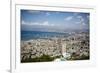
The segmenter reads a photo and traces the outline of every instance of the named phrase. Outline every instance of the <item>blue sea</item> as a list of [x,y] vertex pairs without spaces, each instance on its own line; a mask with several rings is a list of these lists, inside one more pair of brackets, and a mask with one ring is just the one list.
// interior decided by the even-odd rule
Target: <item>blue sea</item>
[[49,32],[35,31],[21,31],[21,40],[25,40],[38,39],[43,39],[55,37],[65,37],[69,35],[68,33],[64,33],[54,32]]

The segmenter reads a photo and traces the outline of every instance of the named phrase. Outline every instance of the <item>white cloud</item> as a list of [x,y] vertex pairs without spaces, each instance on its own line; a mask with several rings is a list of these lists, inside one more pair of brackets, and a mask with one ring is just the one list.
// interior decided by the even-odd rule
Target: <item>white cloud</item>
[[44,25],[48,26],[49,24],[49,22],[48,21],[45,21],[39,25]]
[[40,23],[34,22],[27,22],[23,20],[22,20],[21,24],[24,25],[38,25]]
[[39,25],[39,23],[37,22],[31,22],[30,25]]
[[50,24],[48,21],[45,21],[39,25],[50,26],[54,26],[54,24]]
[[73,19],[73,16],[68,16],[70,17],[66,17],[64,20],[68,21]]
[[75,24],[80,24],[81,22],[80,21],[76,21]]
[[54,26],[54,24],[51,24],[51,26]]
[[83,21],[82,25],[86,25]]
[[54,26],[54,24],[51,24],[47,21],[41,22],[43,23],[37,22],[25,22],[23,19],[21,23],[23,25],[37,25],[50,26]]
[[21,22],[22,25],[26,25],[29,24],[29,23],[23,20]]
[[22,20],[21,24],[26,24],[24,20]]
[[81,16],[77,16],[77,18],[81,19],[83,17]]
[[46,12],[46,16],[49,16],[51,14],[48,12]]
[[84,18],[81,16],[77,16],[77,17],[79,20],[74,23],[79,24],[80,24],[84,26],[85,25],[86,25]]
[[79,22],[84,22],[85,21],[83,17],[81,16],[77,16],[77,18],[81,21]]
[[87,15],[87,19],[91,18],[89,17],[91,16]]
[[76,24],[80,24],[84,26],[85,24],[86,26],[86,23],[81,21],[77,21],[77,22],[74,23]]

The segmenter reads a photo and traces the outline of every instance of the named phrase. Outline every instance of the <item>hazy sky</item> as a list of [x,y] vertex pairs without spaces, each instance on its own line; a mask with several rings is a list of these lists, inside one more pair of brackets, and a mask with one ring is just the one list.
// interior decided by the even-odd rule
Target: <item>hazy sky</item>
[[21,10],[21,22],[22,30],[47,30],[45,31],[52,30],[56,31],[60,30],[58,31],[62,30],[63,32],[63,30],[72,29],[89,29],[89,13],[72,12],[62,12],[48,11],[41,11],[27,10]]

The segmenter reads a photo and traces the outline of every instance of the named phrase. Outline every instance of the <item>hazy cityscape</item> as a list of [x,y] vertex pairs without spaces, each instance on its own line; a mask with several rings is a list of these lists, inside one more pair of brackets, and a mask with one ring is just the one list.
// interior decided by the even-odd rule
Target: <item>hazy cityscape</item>
[[70,12],[65,12],[47,11],[43,11],[25,10],[21,10],[21,58],[21,63],[38,62],[47,62],[66,61],[70,61],[85,60],[89,60],[90,58],[90,50],[89,45],[90,47],[89,40],[89,13]]

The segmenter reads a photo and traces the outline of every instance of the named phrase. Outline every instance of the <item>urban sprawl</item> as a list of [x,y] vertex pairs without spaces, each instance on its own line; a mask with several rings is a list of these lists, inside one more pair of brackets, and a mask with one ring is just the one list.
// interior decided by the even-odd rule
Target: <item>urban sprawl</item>
[[55,37],[43,39],[42,38],[27,40],[29,41],[21,41],[21,61],[22,63],[27,62],[41,62],[56,61],[65,61],[80,60],[89,60],[89,53],[90,55],[89,48],[89,33],[85,32],[81,32],[79,33],[75,33],[67,37]]

